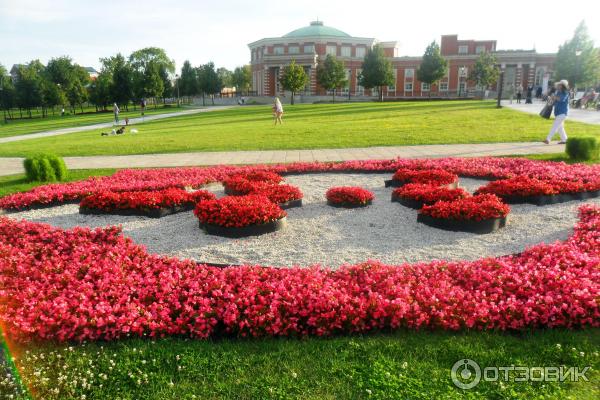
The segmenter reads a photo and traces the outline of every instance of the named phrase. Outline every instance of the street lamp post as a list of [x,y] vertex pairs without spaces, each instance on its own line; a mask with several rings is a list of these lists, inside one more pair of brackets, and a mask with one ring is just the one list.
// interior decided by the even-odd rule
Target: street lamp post
[[465,67],[463,66],[462,65],[459,69],[459,99],[462,95],[462,80],[464,73]]
[[175,75],[176,79],[177,95],[177,107],[181,106],[180,105],[180,101],[179,86],[179,75],[177,74]]
[[0,79],[0,98],[3,111],[3,116],[5,125],[8,122],[6,114],[6,109],[4,105],[3,96],[3,92],[4,88],[3,85],[3,81],[4,80]]

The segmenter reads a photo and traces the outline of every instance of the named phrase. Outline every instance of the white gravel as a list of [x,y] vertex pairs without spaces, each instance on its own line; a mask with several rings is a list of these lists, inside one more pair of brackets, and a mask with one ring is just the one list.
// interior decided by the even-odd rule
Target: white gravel
[[[199,229],[197,220],[191,211],[156,219],[140,217],[79,215],[77,205],[68,205],[46,209],[9,214],[13,218],[22,218],[62,227],[85,226],[94,227],[121,224],[125,233],[138,243],[146,245],[150,252],[194,259],[207,262],[239,264],[243,263],[282,266],[319,264],[334,267],[347,263],[356,263],[372,259],[394,264],[441,259],[452,260],[475,259],[519,252],[534,244],[567,239],[577,219],[576,210],[584,202],[576,201],[541,207],[530,205],[513,205],[507,226],[495,233],[483,235],[439,230],[416,222],[417,211],[390,201],[392,188],[383,188],[383,179],[389,179],[390,174],[309,174],[286,177],[287,183],[299,186],[304,193],[304,207],[288,210],[288,226],[281,231],[256,237],[231,239],[208,235]],[[364,209],[340,209],[327,206],[323,195],[330,186],[360,186],[373,191],[376,197],[372,205]],[[460,186],[471,192],[483,185],[485,181],[461,178]],[[221,186],[212,186],[207,188],[220,196],[224,195]],[[600,198],[586,201],[600,205]]]

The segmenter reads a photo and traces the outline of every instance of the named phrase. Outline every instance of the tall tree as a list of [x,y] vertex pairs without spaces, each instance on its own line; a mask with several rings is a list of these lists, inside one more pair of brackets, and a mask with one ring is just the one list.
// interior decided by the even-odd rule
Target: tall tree
[[284,67],[281,73],[280,83],[284,90],[287,90],[291,92],[291,104],[294,105],[295,93],[303,89],[306,85],[308,81],[308,77],[303,67],[295,63],[294,59],[290,64]]
[[186,60],[183,65],[181,70],[181,74],[178,82],[180,93],[183,97],[184,96],[190,97],[198,94],[198,81],[196,73],[196,70],[192,67],[190,61]]
[[[171,88],[170,77],[175,71],[175,62],[167,56],[165,50],[157,47],[148,47],[133,52],[129,57],[129,63],[133,72],[132,73],[133,86],[132,95],[136,103],[144,97],[156,97],[152,93],[158,93],[159,86],[162,87],[159,97],[163,95],[166,86],[167,90]],[[162,85],[158,85],[153,76],[156,73],[161,78]]]
[[112,101],[127,108],[127,106],[133,98],[133,72],[130,65],[126,60],[124,56],[119,53],[115,56],[102,60],[104,65],[103,71],[110,71],[112,78],[112,82],[110,90]]
[[231,87],[232,85],[232,72],[226,68],[225,67],[221,67],[217,69],[217,73],[223,87]]
[[580,85],[595,84],[600,80],[600,57],[599,50],[594,47],[594,43],[589,35],[584,21],[582,21],[576,29],[573,37],[560,46],[556,57],[555,66],[555,80],[566,79],[574,86]]
[[335,102],[335,91],[347,83],[346,72],[343,62],[338,60],[335,56],[328,54],[323,62],[318,64],[317,69],[317,80],[318,84],[327,90],[332,90],[332,101]]
[[480,87],[486,88],[490,85],[493,85],[497,81],[499,74],[496,57],[492,54],[488,52],[481,52],[469,75],[469,79],[474,82]]
[[222,88],[222,84],[218,75],[215,69],[215,66],[213,62],[210,62],[201,66],[197,70],[198,85],[199,89],[202,94],[203,101],[203,105],[205,105],[205,95],[210,95],[214,106],[214,94],[219,93]]
[[156,100],[162,96],[164,90],[164,86],[163,81],[161,77],[159,65],[152,62],[146,67],[143,77],[143,91],[144,97],[151,97],[155,99],[154,103],[156,107]]
[[420,64],[417,70],[417,79],[422,82],[430,84],[429,97],[431,97],[431,85],[436,83],[447,74],[447,60],[441,56],[439,45],[434,41],[429,44],[425,51]]
[[252,74],[250,65],[245,65],[240,67],[236,67],[233,73],[232,80],[233,85],[236,87],[236,91],[239,89],[242,94],[245,90],[247,93],[251,86],[252,80]]
[[74,79],[76,79],[75,67],[73,63],[71,58],[67,56],[64,56],[56,58],[52,58],[48,63],[45,70],[51,82],[59,85],[64,88],[69,87]]
[[111,101],[111,94],[112,76],[110,72],[103,70],[94,81],[93,80],[88,89],[90,102],[95,105],[97,109],[99,108],[103,110],[106,110]]
[[54,111],[54,107],[65,103],[65,99],[64,92],[60,89],[58,85],[53,82],[49,79],[42,79],[40,83],[40,89],[42,108],[42,116],[47,115],[48,108],[52,108]]
[[6,69],[0,63],[0,106],[4,111],[8,116],[9,118],[11,117],[10,110],[12,108],[16,105],[16,94],[14,86],[11,78]]
[[40,86],[44,69],[43,65],[38,60],[34,60],[27,64],[19,66],[17,72],[17,79],[15,87],[17,98],[17,103],[19,108],[27,110],[30,118],[32,117],[31,108],[41,106],[42,104],[42,95]]
[[77,79],[73,81],[73,82],[67,89],[66,95],[70,105],[74,113],[77,106],[80,106],[82,113],[83,111],[82,105],[86,100],[87,102],[88,94],[87,90],[84,86],[81,81]]
[[362,72],[359,81],[360,85],[368,89],[375,88],[379,88],[379,100],[383,102],[383,87],[391,85],[394,81],[394,77],[391,63],[384,53],[383,48],[379,45],[375,45],[365,56],[362,65]]

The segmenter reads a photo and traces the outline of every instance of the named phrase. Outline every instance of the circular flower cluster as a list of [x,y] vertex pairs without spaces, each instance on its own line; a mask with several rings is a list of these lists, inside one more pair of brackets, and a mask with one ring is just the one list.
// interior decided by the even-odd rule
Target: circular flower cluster
[[458,180],[458,175],[440,169],[422,170],[418,170],[403,168],[396,171],[393,176],[393,180],[399,182],[403,185],[409,183],[414,183],[433,184],[438,186],[447,185],[454,183]]
[[218,199],[200,202],[195,209],[194,213],[198,218],[201,224],[225,227],[241,227],[265,224],[286,217],[287,213],[281,209],[278,205],[273,203],[266,197],[262,195],[248,195],[244,196],[228,196]]
[[326,196],[328,203],[341,206],[365,206],[371,203],[374,198],[374,194],[370,191],[359,187],[354,187],[348,186],[346,187],[332,187],[326,192]]
[[273,172],[263,171],[257,170],[259,171],[253,171],[241,174],[235,174],[223,180],[223,185],[227,194],[238,195],[245,195],[260,190],[260,189],[270,185],[278,185],[283,179],[281,176]]
[[392,192],[392,196],[396,198],[403,198],[429,205],[439,201],[453,201],[459,199],[468,197],[470,194],[461,188],[451,189],[443,187],[437,187],[430,184],[410,183],[396,189]]
[[555,186],[547,182],[525,176],[519,176],[513,178],[489,182],[488,184],[479,188],[476,193],[483,194],[494,194],[502,198],[517,196],[528,196],[551,195],[559,193]]
[[451,201],[439,201],[431,205],[424,205],[420,213],[434,218],[458,220],[463,221],[478,221],[506,217],[510,211],[510,207],[493,194],[482,194]]
[[142,209],[148,209],[171,208],[177,206],[192,205],[205,200],[211,200],[216,198],[214,194],[203,190],[192,192],[188,192],[178,188],[169,188],[164,190],[152,191],[128,191],[122,192],[100,191],[83,198],[79,206],[85,208],[102,210],[108,212],[115,210]]
[[295,186],[291,185],[267,185],[256,189],[250,192],[252,194],[257,194],[262,195],[266,197],[272,202],[277,204],[281,204],[296,200],[299,200],[303,198],[303,194],[299,188]]

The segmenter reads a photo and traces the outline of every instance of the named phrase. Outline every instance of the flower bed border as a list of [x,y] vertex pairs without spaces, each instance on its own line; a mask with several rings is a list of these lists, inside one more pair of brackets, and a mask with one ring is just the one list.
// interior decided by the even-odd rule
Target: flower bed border
[[166,207],[147,209],[117,209],[109,211],[99,209],[84,207],[79,207],[79,213],[85,215],[108,215],[131,216],[145,216],[151,218],[161,218],[165,216],[182,212],[194,210],[195,204],[191,204],[171,207]]
[[302,199],[294,199],[296,200],[291,200],[287,202],[282,203],[278,203],[279,207],[284,210],[292,208],[302,207],[303,205]]
[[207,234],[232,238],[238,238],[252,236],[256,236],[277,231],[283,229],[287,224],[287,217],[282,218],[260,225],[250,225],[242,227],[225,227],[214,225],[199,223],[199,227]]
[[365,203],[360,204],[354,203],[334,203],[327,200],[327,205],[337,208],[345,208],[347,209],[362,208],[366,207],[372,204],[372,200],[369,200]]
[[425,203],[424,202],[395,195],[392,191],[391,198],[391,202],[396,202],[406,207],[408,207],[414,209],[418,209],[422,208]]
[[417,217],[417,222],[443,230],[469,232],[471,233],[482,234],[492,233],[505,226],[507,221],[507,217],[496,218],[478,221],[470,220],[461,220],[436,218],[419,213]]

